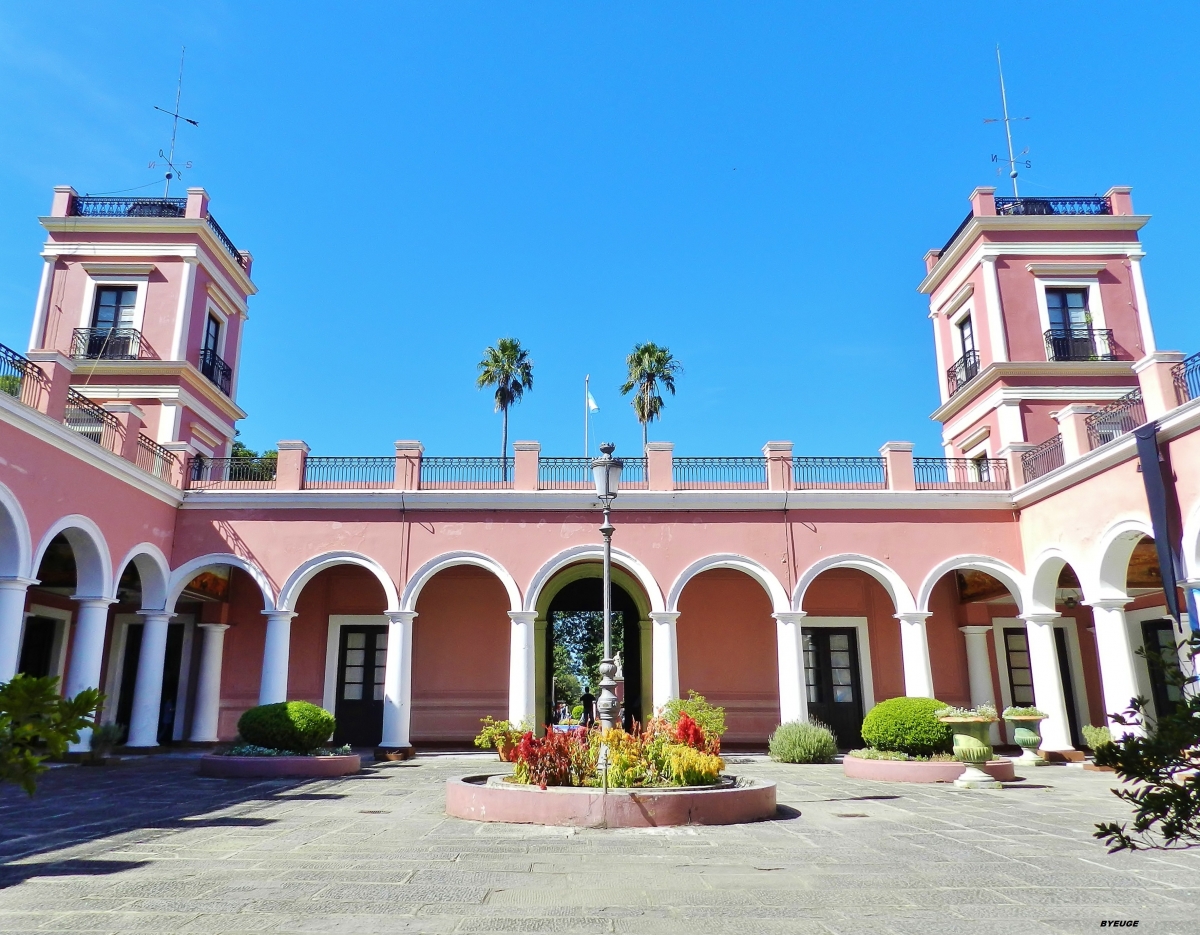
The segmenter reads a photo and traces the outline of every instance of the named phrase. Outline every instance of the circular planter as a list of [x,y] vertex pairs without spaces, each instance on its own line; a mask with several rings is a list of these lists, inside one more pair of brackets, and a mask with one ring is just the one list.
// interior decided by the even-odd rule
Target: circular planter
[[279,756],[249,757],[209,755],[202,756],[198,772],[202,776],[221,778],[323,778],[343,776],[359,772],[361,768],[361,758],[359,754],[352,754],[332,756]]
[[[955,761],[923,761],[869,760],[848,755],[843,758],[843,770],[846,777],[881,781],[927,783],[954,782],[963,774],[965,764]],[[980,767],[993,781],[1011,781],[1015,779],[1014,762],[1008,758],[984,762]]]
[[1039,724],[1044,718],[1040,716],[1026,716],[1022,717],[1008,717],[1004,719],[1013,729],[1013,741],[1022,748],[1023,752],[1020,758],[1022,765],[1031,766],[1044,766],[1049,764],[1038,752],[1041,740],[1039,730]]
[[592,787],[539,787],[505,782],[502,776],[468,776],[447,781],[446,814],[466,820],[596,828],[647,827],[736,824],[767,819],[776,814],[776,785],[771,782],[726,777],[719,786],[641,789],[609,789],[607,793]]

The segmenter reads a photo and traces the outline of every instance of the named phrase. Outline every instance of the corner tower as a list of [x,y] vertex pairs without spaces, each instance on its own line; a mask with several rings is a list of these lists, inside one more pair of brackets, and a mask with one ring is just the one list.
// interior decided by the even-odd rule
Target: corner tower
[[943,443],[947,457],[998,457],[1039,444],[1059,433],[1058,419],[1078,408],[1103,406],[1139,387],[1134,364],[1156,351],[1140,264],[1144,254],[1137,234],[1149,217],[1134,213],[1129,188],[1116,187],[1103,196],[1071,198],[996,198],[994,188],[977,188],[970,197],[971,211],[943,248],[925,255],[927,273],[918,290],[930,296],[941,403],[931,417],[943,424]]
[[237,421],[246,416],[236,403],[241,340],[247,316],[247,299],[257,291],[251,279],[252,255],[237,249],[209,212],[207,192],[200,188],[188,189],[186,198],[84,198],[67,186],[58,186],[49,216],[39,219],[49,234],[42,253],[44,264],[30,339],[29,357],[45,367],[61,367],[71,371],[71,388],[110,410],[126,409],[152,439],[169,447],[217,457],[228,454]]

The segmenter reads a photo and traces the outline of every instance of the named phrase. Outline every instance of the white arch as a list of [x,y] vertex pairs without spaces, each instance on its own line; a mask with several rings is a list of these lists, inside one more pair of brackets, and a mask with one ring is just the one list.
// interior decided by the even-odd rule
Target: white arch
[[950,571],[966,569],[983,572],[999,580],[1007,586],[1017,604],[1019,613],[1024,613],[1027,593],[1024,575],[1006,563],[988,556],[968,554],[953,557],[942,562],[929,572],[918,593],[917,610],[923,612],[929,611],[928,604],[934,587],[941,578]]
[[[581,561],[592,560],[600,561],[603,557],[603,547],[597,543],[572,547],[559,553],[540,567],[533,577],[526,592],[524,607],[525,611],[534,611],[542,589],[557,572],[570,565]],[[661,612],[666,609],[660,586],[650,571],[644,564],[627,552],[614,548],[612,552],[612,562],[637,578],[649,599],[651,612]]]
[[1110,526],[1099,539],[1095,580],[1098,584],[1098,599],[1126,597],[1128,565],[1134,549],[1143,536],[1153,538],[1153,529],[1148,520],[1140,517],[1130,517],[1118,521]]
[[794,591],[792,606],[795,611],[802,610],[804,594],[815,578],[823,572],[838,568],[849,568],[864,572],[877,580],[888,591],[897,613],[913,612],[916,608],[909,586],[891,567],[872,557],[856,553],[843,553],[820,560],[808,568],[801,576]]
[[673,612],[678,610],[678,603],[683,590],[690,579],[706,571],[717,569],[733,569],[743,572],[758,581],[768,593],[775,613],[786,612],[790,610],[787,594],[777,577],[756,561],[747,557],[730,553],[709,555],[693,563],[683,570],[672,585],[667,600],[667,610]]
[[325,569],[338,565],[356,565],[365,569],[372,573],[383,587],[387,602],[386,611],[391,613],[400,609],[399,596],[394,582],[380,564],[373,559],[359,553],[350,551],[332,551],[314,556],[303,563],[291,574],[281,589],[277,609],[294,611],[300,593],[309,580]]
[[1078,578],[1086,599],[1090,599],[1096,590],[1092,581],[1086,577],[1087,568],[1058,547],[1048,547],[1042,551],[1030,565],[1031,570],[1027,578],[1029,591],[1028,598],[1028,608],[1030,613],[1056,613],[1058,582],[1062,569],[1066,565],[1070,565]]
[[78,514],[72,514],[61,518],[50,527],[43,536],[30,564],[31,577],[35,577],[43,557],[51,541],[59,534],[63,534],[71,546],[76,566],[76,595],[85,598],[102,598],[112,595],[113,583],[110,551],[104,536],[97,524],[88,517]]
[[165,608],[171,574],[168,560],[160,549],[152,543],[144,542],[133,547],[116,567],[113,579],[113,591],[108,597],[116,598],[116,590],[122,574],[131,561],[136,565],[141,583],[142,601],[142,610],[161,610]]
[[34,569],[30,569],[32,558],[32,545],[28,522],[19,501],[9,488],[0,483],[0,577],[32,577]]
[[164,609],[172,613],[179,596],[188,583],[198,574],[207,569],[225,565],[236,567],[247,573],[259,587],[262,595],[265,611],[275,608],[275,596],[273,587],[267,575],[256,565],[240,557],[230,553],[211,553],[190,560],[172,572]]
[[415,611],[417,600],[425,584],[439,572],[452,567],[466,565],[482,568],[491,572],[499,579],[505,588],[510,602],[510,610],[519,611],[522,606],[520,592],[515,580],[505,567],[498,561],[485,554],[471,551],[454,551],[439,555],[425,562],[410,578],[404,589],[399,605],[402,610]]

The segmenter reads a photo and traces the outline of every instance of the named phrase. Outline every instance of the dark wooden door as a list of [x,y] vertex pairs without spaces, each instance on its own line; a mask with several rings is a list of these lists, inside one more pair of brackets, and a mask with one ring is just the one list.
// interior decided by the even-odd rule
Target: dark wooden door
[[342,626],[340,638],[335,716],[338,721],[333,739],[336,744],[349,744],[355,746],[376,746],[382,739],[384,684],[388,630],[386,626]]
[[1179,665],[1174,627],[1171,619],[1150,620],[1142,623],[1144,649],[1147,657],[1157,657],[1147,659],[1156,717],[1171,713],[1182,699],[1180,687],[1169,683],[1165,677],[1168,670],[1178,670]]
[[855,628],[803,628],[805,674],[809,716],[826,724],[835,733],[839,748],[849,749],[863,746],[860,733],[863,716],[860,671]]
[[1069,658],[1066,628],[1054,627],[1054,633],[1060,674],[1061,686],[1068,718],[1068,723],[1072,745],[1078,749],[1082,744],[1082,740],[1076,708],[1072,672]]

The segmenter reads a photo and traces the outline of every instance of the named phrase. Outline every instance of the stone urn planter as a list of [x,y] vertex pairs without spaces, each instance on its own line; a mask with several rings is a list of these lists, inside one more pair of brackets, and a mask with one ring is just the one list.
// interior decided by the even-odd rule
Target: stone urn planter
[[1046,715],[1005,715],[1005,720],[1013,730],[1013,740],[1023,751],[1019,761],[1021,765],[1034,767],[1048,765],[1047,761],[1038,753],[1041,742],[1039,725]]
[[990,725],[997,719],[993,716],[971,714],[949,715],[938,717],[941,722],[950,725],[953,733],[953,750],[955,757],[966,766],[961,776],[953,782],[956,787],[967,789],[1000,789],[1002,784],[980,768],[992,758],[993,750],[990,740]]

